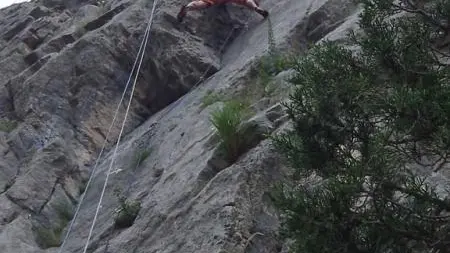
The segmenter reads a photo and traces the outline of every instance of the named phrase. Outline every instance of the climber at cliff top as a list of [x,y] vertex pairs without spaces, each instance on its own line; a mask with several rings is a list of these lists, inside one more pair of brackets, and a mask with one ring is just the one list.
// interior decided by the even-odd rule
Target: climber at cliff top
[[188,4],[182,6],[177,16],[179,22],[182,22],[183,19],[186,15],[188,11],[195,10],[199,10],[203,9],[208,8],[215,5],[230,3],[233,3],[244,6],[250,9],[255,11],[259,14],[263,16],[265,18],[269,15],[268,11],[264,10],[259,7],[259,0],[194,0]]

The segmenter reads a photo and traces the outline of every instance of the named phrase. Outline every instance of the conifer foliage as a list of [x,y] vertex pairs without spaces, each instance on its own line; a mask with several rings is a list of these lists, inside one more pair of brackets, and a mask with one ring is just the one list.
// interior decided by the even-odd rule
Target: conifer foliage
[[[413,2],[409,0],[400,1],[384,0],[362,0],[363,11],[360,15],[360,32],[349,34],[350,42],[360,49],[355,53],[333,42],[326,42],[313,48],[307,55],[297,60],[295,68],[296,75],[290,80],[296,87],[291,97],[291,102],[285,104],[293,124],[293,130],[274,137],[274,143],[285,156],[294,170],[291,181],[282,183],[275,193],[275,199],[283,214],[283,234],[293,240],[292,253],[365,253],[450,252],[450,200],[439,195],[437,189],[427,184],[413,166],[438,171],[447,161],[450,149],[450,74],[448,50],[450,27],[450,0]],[[315,174],[321,178],[318,184],[302,184],[300,180]]]

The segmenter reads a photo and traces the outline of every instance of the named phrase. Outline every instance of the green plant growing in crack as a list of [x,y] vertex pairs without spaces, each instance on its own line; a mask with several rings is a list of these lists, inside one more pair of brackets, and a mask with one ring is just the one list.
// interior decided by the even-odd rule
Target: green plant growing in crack
[[129,200],[124,196],[119,188],[115,188],[117,189],[114,189],[114,193],[118,199],[119,203],[120,206],[115,210],[116,215],[115,220],[115,227],[119,229],[124,228],[126,228],[132,226],[141,208],[141,204],[139,201]]
[[268,44],[269,49],[267,55],[263,56],[260,62],[260,67],[263,73],[270,76],[274,76],[283,71],[293,67],[295,63],[295,57],[289,53],[281,52],[277,49],[274,36],[273,27],[269,17],[268,24]]
[[4,132],[9,133],[17,127],[17,122],[11,120],[5,119],[0,119],[0,132]]
[[136,153],[135,154],[131,164],[131,169],[134,170],[144,161],[149,157],[152,151],[152,149],[150,148],[146,148],[148,149],[140,150]]
[[73,218],[74,213],[73,211],[73,207],[70,203],[64,202],[58,202],[54,207],[55,211],[57,212],[58,216],[62,221],[67,223],[69,221]]
[[[272,97],[277,89],[277,84],[273,82],[273,78],[282,71],[290,69],[295,66],[296,57],[290,53],[280,52],[276,47],[272,24],[269,17],[268,24],[268,53],[259,58],[256,63],[252,66],[250,71],[251,73],[243,89],[239,90],[237,95],[240,100],[248,102],[251,101],[255,102],[260,99],[266,97]],[[201,109],[220,101],[223,102],[230,100],[229,97],[237,98],[235,95],[213,93],[212,91],[208,91],[202,99]]]
[[210,90],[209,90],[202,99],[202,105],[201,107],[202,109],[217,102],[223,101],[224,100],[224,96],[214,92]]
[[251,87],[251,89],[259,89],[263,88],[263,96],[271,96],[276,88],[273,79],[276,75],[283,71],[293,68],[295,65],[296,57],[292,54],[288,52],[281,52],[277,49],[274,36],[273,27],[269,17],[268,22],[268,52],[259,59],[255,65],[252,71],[256,77],[254,81],[257,87]]
[[36,240],[39,245],[45,249],[46,248],[56,247],[60,246],[61,242],[61,236],[64,229],[68,223],[73,217],[73,210],[71,204],[66,202],[58,202],[53,207],[56,212],[59,219],[58,223],[49,227],[44,226],[40,226],[35,229],[36,236]]
[[238,101],[234,100],[231,100],[224,103],[224,106],[220,109],[216,110],[211,113],[211,121],[217,132],[220,139],[220,148],[223,148],[229,161],[232,162],[236,160],[246,143],[245,141],[245,137],[240,130],[240,126],[242,122],[249,114],[248,106]]
[[38,245],[45,249],[53,247],[57,247],[61,245],[60,238],[62,231],[64,227],[52,228],[41,227],[37,228],[35,232],[36,234],[36,241]]

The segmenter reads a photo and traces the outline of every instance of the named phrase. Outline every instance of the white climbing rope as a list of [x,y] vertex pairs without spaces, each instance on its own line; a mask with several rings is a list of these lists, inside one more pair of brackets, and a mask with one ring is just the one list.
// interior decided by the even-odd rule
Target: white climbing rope
[[[197,86],[205,80],[204,78],[211,68],[212,66],[211,64],[203,73],[200,77],[198,81],[193,85],[191,89],[186,95],[195,90]],[[235,29],[236,31],[237,27],[236,24],[230,31],[227,36],[224,42],[220,48],[219,51],[220,52],[222,51],[233,34],[233,33]],[[184,96],[171,104],[167,108],[170,112],[173,108]],[[244,31],[248,31],[248,24],[250,17],[248,16],[245,21],[244,23],[244,27],[245,27]],[[140,230],[138,234],[138,235],[139,240],[142,236],[142,230]],[[164,115],[163,113],[156,121],[159,121]],[[138,163],[137,167],[140,164]]]
[[104,141],[100,152],[96,160],[94,167],[91,172],[90,176],[83,193],[81,196],[75,212],[70,224],[67,232],[65,236],[59,249],[58,253],[62,253],[64,247],[72,229],[79,212],[85,196],[90,185],[92,181],[94,175],[99,163],[101,157],[106,147],[107,142],[113,126],[115,122],[123,100],[124,100],[127,90],[131,80],[132,75],[136,67],[139,57],[138,57],[141,53],[145,40],[148,31],[146,30],[145,35],[144,33],[144,38],[141,43],[138,53],[132,68],[130,75],[123,92],[120,100],[117,107],[111,124],[109,128]]
[[127,107],[122,125],[117,141],[108,171],[106,174],[106,178],[103,187],[97,207],[91,227],[89,233],[83,253],[86,253],[92,233],[93,232],[98,215],[104,195],[112,168],[117,154],[117,152],[121,137],[122,136],[126,121],[128,115],[135,89],[137,80],[143,60],[145,53],[145,51],[150,33],[151,25],[152,25],[155,11],[158,0],[154,0],[151,12],[146,31],[144,38],[144,43],[142,53],[138,67],[136,72],[136,76],[134,82],[132,86],[132,90],[130,96],[129,102]]
[[[148,35],[150,26],[150,21],[148,25],[139,49],[138,54],[133,65],[130,75],[121,98],[119,102],[114,115],[113,120],[109,128],[100,152],[90,176],[83,193],[81,196],[75,212],[64,239],[59,249],[58,253],[62,253],[63,250],[72,229],[75,221],[78,215],[85,196],[90,185],[92,181],[94,175],[99,163],[101,157],[104,151],[110,134],[113,126],[116,120],[120,107],[125,96],[133,73],[135,69],[140,55],[145,43],[146,39],[148,39]],[[153,15],[154,11],[154,7],[152,10],[152,14]],[[157,6],[155,3],[153,7]],[[153,16],[151,16],[151,21]],[[132,97],[131,95],[130,101]]]
[[[206,80],[204,78],[212,67],[212,65],[209,65],[207,69],[203,72],[199,79],[191,88],[188,93],[183,96],[179,98],[175,101],[173,102],[165,108],[164,109],[169,111],[165,114],[161,114],[155,121],[159,121],[165,115],[172,110],[174,106],[180,102],[183,98],[186,95],[190,93],[200,84]],[[236,24],[230,30],[227,36],[219,49],[220,53],[224,48],[232,36],[234,31],[239,28]],[[245,27],[244,31],[248,31],[248,25],[249,17],[247,17],[244,23],[244,27]],[[130,192],[131,184],[127,187],[126,193]],[[136,168],[139,166],[140,160],[139,160],[136,166]],[[116,172],[117,171],[113,171],[112,173]]]
[[[131,92],[130,98],[117,142],[106,177],[96,211],[83,252],[86,253],[99,212],[111,171],[116,157],[119,144],[124,128],[129,111],[137,80],[142,63],[148,41],[156,7],[158,0],[154,0],[151,13],[145,33],[128,80],[121,98],[116,109],[112,122],[109,128],[100,152],[85,188],[84,192],[81,196],[74,215],[64,239],[59,249],[58,253],[62,253],[67,240],[73,227],[75,221],[79,213],[80,209],[99,163],[101,157],[104,151],[110,134],[125,96],[133,73],[135,69],[141,52],[142,52],[138,68]],[[198,82],[194,84],[189,93],[193,91],[201,83],[206,80],[204,78],[212,67],[211,64],[203,73]],[[237,28],[237,26],[234,26],[229,33],[219,50],[221,52]],[[248,22],[249,18],[246,19],[245,26],[245,30],[248,29]],[[177,104],[177,100],[172,104]]]

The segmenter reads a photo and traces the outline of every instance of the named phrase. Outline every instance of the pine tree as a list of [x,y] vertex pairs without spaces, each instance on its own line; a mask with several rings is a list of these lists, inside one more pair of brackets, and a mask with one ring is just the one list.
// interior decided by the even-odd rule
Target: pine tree
[[[436,189],[430,186],[412,167],[423,166],[425,157],[434,163],[425,168],[439,170],[446,161],[450,150],[450,74],[448,50],[450,27],[450,1],[442,0],[416,3],[406,0],[399,4],[391,0],[362,0],[363,8],[359,24],[362,33],[348,35],[352,43],[361,49],[356,53],[333,42],[326,42],[313,48],[306,56],[298,59],[294,69],[297,74],[290,80],[296,87],[290,102],[285,104],[294,126],[292,130],[274,138],[274,143],[286,157],[293,169],[292,181],[283,183],[276,192],[276,202],[283,212],[283,234],[294,241],[292,251],[296,253],[365,253],[450,252],[450,201],[438,195]],[[315,185],[301,183],[303,179],[316,174],[322,179]]]

